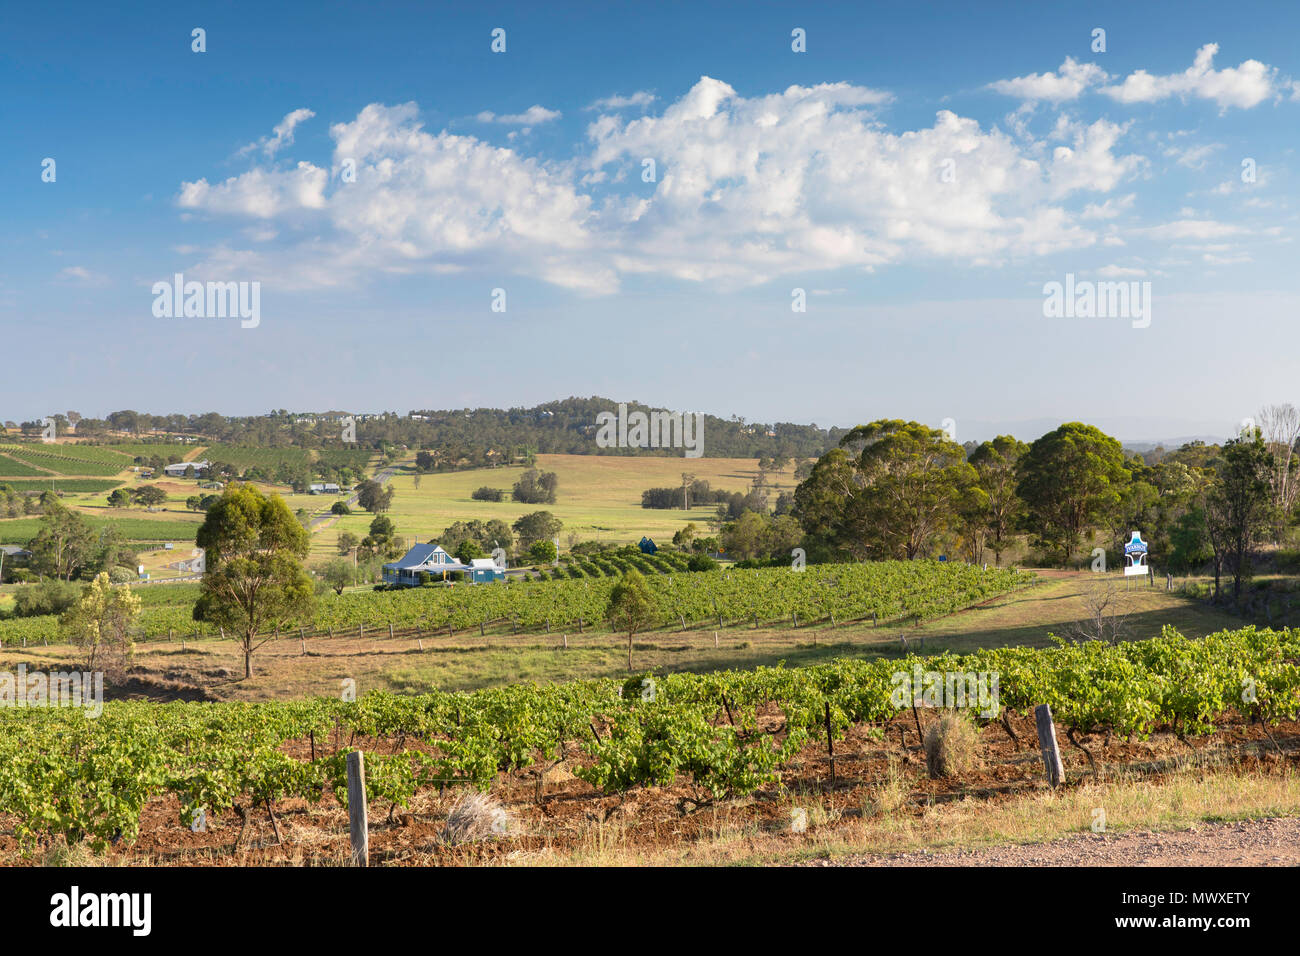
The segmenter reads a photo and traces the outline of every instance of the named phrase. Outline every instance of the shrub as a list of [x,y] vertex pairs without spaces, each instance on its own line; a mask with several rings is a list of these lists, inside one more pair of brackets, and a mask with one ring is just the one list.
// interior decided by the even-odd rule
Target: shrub
[[925,733],[924,746],[927,771],[931,778],[953,777],[974,769],[978,763],[978,734],[971,719],[959,712],[947,711],[929,725]]
[[717,561],[705,554],[694,554],[690,559],[687,565],[687,569],[692,572],[704,572],[717,570],[719,566]]
[[505,490],[486,486],[482,486],[472,492],[471,497],[474,500],[483,501],[500,502],[504,500]]
[[61,614],[73,605],[80,595],[81,591],[80,587],[74,584],[50,579],[45,579],[36,584],[25,586],[16,590],[14,594],[14,614],[19,617],[27,617],[51,614]]

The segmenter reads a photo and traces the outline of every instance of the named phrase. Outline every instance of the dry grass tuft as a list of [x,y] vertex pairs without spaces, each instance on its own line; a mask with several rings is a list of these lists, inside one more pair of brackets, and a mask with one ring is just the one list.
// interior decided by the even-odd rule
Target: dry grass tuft
[[472,789],[461,795],[450,808],[445,826],[440,835],[443,842],[449,844],[470,843],[505,835],[510,831],[512,821],[502,805],[489,795]]
[[957,776],[973,769],[978,765],[978,733],[971,720],[960,712],[945,712],[926,729],[924,747],[927,771],[932,779]]

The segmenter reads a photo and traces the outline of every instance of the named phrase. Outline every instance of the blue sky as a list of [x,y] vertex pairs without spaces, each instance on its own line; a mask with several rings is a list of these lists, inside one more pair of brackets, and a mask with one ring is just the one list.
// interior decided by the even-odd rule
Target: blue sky
[[[0,17],[0,337],[5,353],[0,418],[22,419],[69,409],[255,413],[273,408],[358,410],[519,405],[590,393],[759,420],[849,425],[885,416],[956,422],[959,439],[1082,418],[1130,439],[1222,432],[1266,403],[1296,400],[1300,283],[1296,271],[1300,8],[1290,4],[1128,4],[1067,5],[835,4],[404,5],[304,4],[8,5]],[[155,317],[151,287],[180,271],[192,282],[260,281],[261,320]],[[1150,282],[1151,320],[1044,317],[1043,286],[1070,273],[1083,281]],[[193,28],[206,30],[206,52],[191,51]],[[806,52],[792,52],[792,29],[806,30]],[[505,289],[506,312],[491,311],[493,289]],[[505,53],[490,50],[496,27],[506,30]],[[806,312],[792,312],[792,290],[805,290]],[[55,159],[55,182],[42,182],[43,159]],[[1093,29],[1105,29],[1105,52],[1093,52]]]

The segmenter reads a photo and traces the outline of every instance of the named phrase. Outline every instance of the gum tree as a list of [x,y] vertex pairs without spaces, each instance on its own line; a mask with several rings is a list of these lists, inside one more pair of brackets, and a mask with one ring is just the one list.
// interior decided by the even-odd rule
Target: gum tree
[[244,651],[245,679],[252,677],[252,654],[270,638],[257,639],[273,627],[284,627],[311,615],[314,585],[301,564],[309,549],[309,535],[278,494],[265,497],[254,485],[230,485],[208,512],[196,536],[196,545],[206,550],[206,569],[193,619],[223,627]]

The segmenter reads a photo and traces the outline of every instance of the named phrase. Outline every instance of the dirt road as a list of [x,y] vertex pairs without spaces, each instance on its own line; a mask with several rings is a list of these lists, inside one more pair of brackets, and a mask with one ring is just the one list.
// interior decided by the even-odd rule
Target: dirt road
[[808,862],[812,866],[1033,866],[1300,866],[1300,818],[1270,818],[1262,820],[1200,825],[1190,830],[1169,832],[1137,831],[1077,836],[1040,844],[998,846],[972,850],[872,855]]

